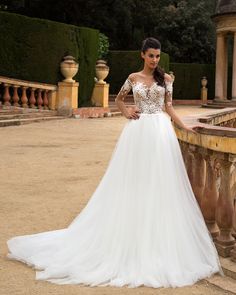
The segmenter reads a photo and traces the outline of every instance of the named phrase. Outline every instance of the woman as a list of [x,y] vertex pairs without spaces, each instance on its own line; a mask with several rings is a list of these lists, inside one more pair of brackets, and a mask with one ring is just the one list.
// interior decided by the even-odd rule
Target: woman
[[[93,286],[122,286],[137,287],[143,285],[153,287],[172,287],[190,285],[201,279],[222,271],[219,262],[216,250],[206,227],[200,210],[193,194],[187,175],[176,136],[169,117],[163,110],[165,104],[166,111],[177,124],[191,133],[194,129],[184,125],[175,112],[172,106],[172,82],[171,77],[163,72],[158,66],[160,55],[160,42],[153,38],[149,38],[144,41],[141,54],[144,61],[144,69],[140,72],[131,74],[125,82],[116,99],[117,104],[122,112],[129,120],[126,124],[120,136],[107,169],[100,183],[86,206],[82,211],[67,228],[25,236],[14,237],[7,242],[10,251],[9,258],[22,261],[36,268],[36,279],[48,281],[59,284],[83,284]],[[132,88],[137,109],[130,110],[126,109],[123,99]]]

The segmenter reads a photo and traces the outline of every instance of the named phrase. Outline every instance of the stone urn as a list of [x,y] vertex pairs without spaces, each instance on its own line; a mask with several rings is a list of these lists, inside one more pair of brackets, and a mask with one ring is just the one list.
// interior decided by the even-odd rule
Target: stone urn
[[202,87],[205,88],[206,87],[208,82],[206,77],[204,77],[206,76],[202,77],[201,82]]
[[109,71],[109,67],[107,66],[106,61],[102,60],[97,60],[96,65],[96,75],[97,79],[96,83],[99,84],[105,84],[107,83],[103,80],[108,76]]
[[77,73],[79,68],[79,64],[74,60],[76,59],[72,56],[69,55],[64,57],[62,62],[60,64],[60,68],[62,75],[66,78],[62,81],[64,82],[68,82],[72,83],[76,82],[76,81],[72,79]]

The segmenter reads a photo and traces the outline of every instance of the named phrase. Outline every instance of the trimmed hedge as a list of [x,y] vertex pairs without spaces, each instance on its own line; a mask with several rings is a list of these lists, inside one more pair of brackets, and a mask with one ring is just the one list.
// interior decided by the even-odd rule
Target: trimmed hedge
[[215,90],[215,65],[211,64],[200,64],[178,63],[170,63],[170,70],[174,72],[175,77],[174,88],[174,92],[173,97],[176,99],[189,99],[191,100],[200,99],[201,92],[201,78],[206,75],[208,82],[207,86],[208,90],[208,99],[213,99]]
[[[143,61],[140,55],[140,51],[109,51],[108,58],[108,63],[110,70],[108,78],[106,79],[109,84],[110,82],[110,94],[117,94],[126,79],[130,73],[140,71],[143,65]],[[162,52],[160,61],[160,65],[167,73],[169,70],[169,55]]]
[[0,70],[0,75],[15,78],[32,81],[55,84],[63,79],[59,70],[59,65],[63,57],[68,54],[74,56],[79,63],[79,72],[74,79],[80,82],[79,97],[79,103],[81,106],[90,104],[91,94],[94,86],[95,66],[98,54],[99,31],[97,30],[69,25],[42,19],[32,18],[16,14],[0,11]]

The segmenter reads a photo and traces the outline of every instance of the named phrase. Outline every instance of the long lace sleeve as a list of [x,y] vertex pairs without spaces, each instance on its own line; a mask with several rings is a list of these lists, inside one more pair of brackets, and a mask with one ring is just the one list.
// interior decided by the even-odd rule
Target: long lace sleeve
[[132,88],[132,83],[130,79],[128,77],[122,86],[118,94],[116,99],[119,100],[124,100],[125,98]]
[[168,106],[172,106],[173,94],[173,81],[165,81],[165,90],[166,88],[165,95],[165,105]]

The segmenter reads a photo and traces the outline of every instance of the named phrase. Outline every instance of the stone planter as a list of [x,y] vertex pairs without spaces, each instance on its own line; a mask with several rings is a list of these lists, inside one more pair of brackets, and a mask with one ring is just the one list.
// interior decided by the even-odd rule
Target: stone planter
[[204,77],[206,76],[202,77],[201,82],[202,87],[205,88],[207,86],[207,82],[208,82],[206,77]]
[[72,79],[77,73],[79,68],[79,64],[76,62],[74,57],[72,56],[65,56],[60,64],[60,68],[62,75],[66,78],[62,81],[65,82],[73,83],[76,81]]
[[108,76],[109,71],[109,67],[107,66],[106,61],[102,60],[98,60],[96,63],[96,72],[97,82],[95,83],[100,84],[105,84],[107,83],[103,80]]

